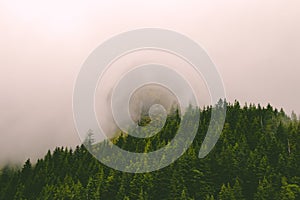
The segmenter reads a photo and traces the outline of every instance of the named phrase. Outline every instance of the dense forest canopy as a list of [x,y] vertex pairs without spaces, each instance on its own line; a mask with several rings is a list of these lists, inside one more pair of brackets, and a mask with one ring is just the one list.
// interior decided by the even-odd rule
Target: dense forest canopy
[[[242,106],[236,101],[233,105],[227,103],[227,113],[226,120],[221,136],[214,149],[203,159],[198,159],[198,153],[202,142],[205,136],[209,121],[212,107],[207,107],[201,111],[200,125],[194,142],[184,155],[169,166],[155,172],[137,174],[121,172],[107,167],[94,158],[83,145],[73,149],[58,147],[52,152],[48,151],[44,158],[32,164],[29,159],[20,170],[8,165],[1,170],[0,181],[0,199],[6,200],[13,199],[136,199],[142,200],[173,199],[236,200],[250,199],[261,200],[265,199],[280,200],[287,200],[300,199],[300,123],[296,116],[288,117],[283,110],[278,110],[269,105],[265,108],[251,104]],[[165,145],[173,138],[180,121],[176,113],[167,117],[166,125],[160,133],[148,139],[139,139],[123,134],[113,139],[114,143],[124,149],[136,152],[147,152],[155,150]]]

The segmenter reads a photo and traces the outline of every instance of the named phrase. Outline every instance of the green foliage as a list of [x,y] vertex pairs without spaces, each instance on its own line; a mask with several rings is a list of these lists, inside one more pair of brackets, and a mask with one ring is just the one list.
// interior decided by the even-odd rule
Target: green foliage
[[295,200],[300,198],[300,186],[296,184],[291,184],[287,183],[287,179],[288,178],[284,177],[282,179],[282,184],[280,194],[280,198],[283,200]]
[[[141,174],[125,173],[111,169],[98,162],[87,150],[84,146],[79,146],[72,150],[65,148],[57,148],[52,152],[48,151],[45,157],[32,164],[29,159],[19,170],[6,166],[0,171],[0,200],[21,199],[90,199],[117,199],[126,200],[133,199],[154,200],[163,199],[236,200],[248,200],[252,199],[261,200],[267,199],[278,200],[295,200],[300,199],[300,123],[294,115],[291,120],[282,110],[278,111],[269,105],[265,108],[253,105],[241,107],[240,103],[236,102],[232,105],[228,104],[226,122],[221,137],[211,153],[206,158],[198,159],[198,153],[208,127],[212,107],[208,107],[202,110],[197,135],[191,147],[179,159],[169,166],[157,171]],[[161,132],[152,137],[145,139],[136,138],[123,133],[112,141],[123,149],[136,152],[149,152],[157,150],[167,144],[175,135],[180,123],[188,123],[191,128],[197,124],[189,123],[188,116],[181,120],[177,111],[172,115],[168,116],[166,123]],[[91,149],[95,148],[90,130],[89,139],[84,143]],[[146,125],[150,120],[146,118],[142,124]],[[147,126],[143,126],[143,130],[147,131]],[[188,113],[193,114],[191,107]]]
[[271,183],[264,177],[264,179],[259,181],[259,185],[258,186],[257,191],[254,197],[256,197],[253,199],[257,200],[261,200],[274,199],[273,197],[275,190],[274,192],[274,188],[273,188]]
[[234,197],[234,193],[232,189],[228,183],[226,187],[224,184],[223,184],[221,188],[221,190],[219,194],[219,200],[236,200],[235,195]]

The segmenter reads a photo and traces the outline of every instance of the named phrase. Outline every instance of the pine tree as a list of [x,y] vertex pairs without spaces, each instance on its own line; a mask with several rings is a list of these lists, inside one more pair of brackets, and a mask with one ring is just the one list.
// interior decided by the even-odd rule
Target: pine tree
[[237,200],[243,200],[245,199],[242,193],[242,188],[238,179],[239,178],[237,178],[234,185],[232,189],[234,194],[234,198]]
[[86,188],[86,198],[90,200],[95,200],[100,199],[100,186],[98,180],[94,179],[96,178],[90,177]]
[[230,184],[226,184],[228,185],[226,186],[223,184],[221,188],[221,191],[219,193],[219,200],[236,200],[234,194],[234,193],[231,187],[230,188]]
[[[237,101],[233,105],[227,104],[228,112],[223,133],[215,147],[205,158],[199,159],[198,153],[208,128],[213,106],[208,106],[202,110],[197,135],[193,143],[181,157],[169,166],[154,172],[141,174],[124,173],[110,168],[100,163],[92,156],[84,145],[77,146],[74,151],[70,148],[58,147],[52,152],[48,151],[44,158],[32,163],[28,159],[22,167],[14,168],[8,165],[0,170],[0,199],[6,200],[21,199],[31,200],[70,199],[145,199],[150,200],[163,199],[224,199],[250,199],[259,200],[263,199],[282,200],[289,199],[300,200],[300,121],[288,117],[284,112],[274,109],[269,105],[266,109],[252,104],[241,107]],[[168,116],[167,123],[161,132],[152,137],[144,139],[136,138],[123,134],[112,139],[115,143],[120,144],[123,149],[137,150],[143,152],[151,152],[163,147],[175,136],[180,123],[187,124],[190,131],[195,127],[195,123],[190,123],[189,118],[197,112],[191,106],[182,120],[178,117],[179,113],[174,112],[176,116]],[[98,146],[90,143],[91,151],[97,150]],[[159,163],[143,163],[143,165],[152,164],[161,164]],[[144,131],[148,131],[146,125]],[[104,142],[98,145],[108,144]]]
[[280,199],[283,200],[295,200],[300,198],[300,186],[296,184],[288,184],[287,179],[288,178],[284,177],[282,179],[282,184],[280,194]]
[[256,194],[254,195],[254,199],[257,200],[266,200],[273,199],[272,197],[274,192],[272,188],[272,186],[266,178],[265,176],[262,181],[259,181],[259,183]]

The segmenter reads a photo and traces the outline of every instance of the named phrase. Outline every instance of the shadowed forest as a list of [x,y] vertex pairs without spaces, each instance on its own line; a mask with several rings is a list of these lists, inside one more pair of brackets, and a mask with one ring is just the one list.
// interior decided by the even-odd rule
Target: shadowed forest
[[[5,166],[0,173],[0,200],[14,199],[18,200],[33,199],[86,199],[90,200],[97,199],[109,200],[114,199],[125,200],[129,199],[146,200],[171,199],[228,200],[295,200],[300,199],[300,123],[295,114],[288,116],[282,109],[278,110],[269,105],[265,107],[251,104],[242,106],[237,101],[232,104],[227,103],[227,110],[226,121],[220,138],[213,150],[203,159],[198,159],[198,154],[209,124],[212,107],[202,108],[198,131],[193,143],[183,156],[167,167],[157,171],[141,174],[127,173],[108,168],[92,156],[83,145],[73,149],[61,147],[57,147],[53,152],[49,151],[43,158],[33,164],[28,159],[22,167],[12,166]],[[135,152],[150,152],[165,146],[174,136],[180,123],[177,111],[167,117],[166,123],[161,132],[154,136],[146,139],[135,138],[125,134],[121,134],[112,140],[117,145],[123,149]],[[93,139],[91,135],[87,142]],[[190,124],[191,127],[197,124]],[[143,123],[147,123],[148,118]],[[96,145],[106,145],[102,143]]]

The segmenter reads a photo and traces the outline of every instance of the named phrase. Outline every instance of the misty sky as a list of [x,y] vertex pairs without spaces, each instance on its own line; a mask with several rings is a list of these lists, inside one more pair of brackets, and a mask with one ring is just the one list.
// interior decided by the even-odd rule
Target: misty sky
[[73,146],[80,143],[73,120],[72,111],[72,95],[74,82],[82,64],[89,54],[100,44],[108,38],[116,34],[133,29],[145,27],[155,27],[169,29],[183,33],[202,45],[216,65],[223,79],[228,100],[233,101],[237,99],[242,102],[251,102],[265,104],[269,102],[274,106],[279,108],[283,107],[287,113],[294,111],[300,115],[300,1],[272,0],[254,0],[242,1],[238,0],[192,1],[167,0],[161,1],[141,1],[137,0],[127,1],[73,1],[69,0],[59,1],[38,1],[30,0],[26,1],[2,0],[0,4],[0,90],[1,94],[0,103],[0,164],[9,161],[23,161],[29,157],[34,158],[44,155],[48,148],[52,149],[56,146]]

